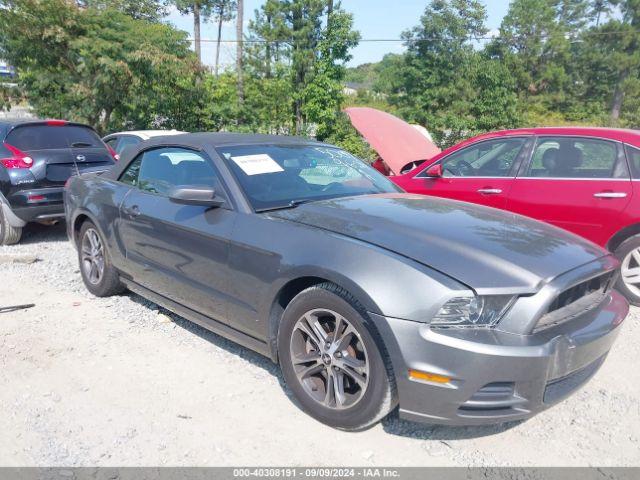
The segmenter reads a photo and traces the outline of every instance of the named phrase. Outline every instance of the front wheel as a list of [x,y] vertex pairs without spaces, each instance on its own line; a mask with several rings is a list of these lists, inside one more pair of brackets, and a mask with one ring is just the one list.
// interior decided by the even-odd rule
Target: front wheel
[[615,255],[621,262],[621,273],[617,283],[616,287],[627,299],[631,305],[640,306],[640,235],[636,235],[625,240],[615,251]]
[[373,425],[388,414],[397,402],[393,377],[388,359],[381,341],[374,340],[375,331],[367,327],[368,320],[365,311],[352,296],[336,285],[325,283],[305,290],[296,296],[287,307],[283,315],[278,337],[278,350],[281,367],[287,384],[305,412],[321,422],[338,429],[353,431],[361,430]]

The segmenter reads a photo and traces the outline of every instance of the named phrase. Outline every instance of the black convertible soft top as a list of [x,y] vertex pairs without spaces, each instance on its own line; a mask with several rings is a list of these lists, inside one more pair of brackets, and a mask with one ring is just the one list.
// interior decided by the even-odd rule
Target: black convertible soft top
[[189,133],[177,135],[157,136],[138,144],[135,148],[125,149],[118,163],[111,168],[103,177],[117,179],[133,159],[143,150],[154,147],[163,146],[177,146],[190,148],[198,150],[204,150],[208,147],[214,147],[236,145],[258,145],[262,144],[281,145],[327,145],[304,137],[277,135],[253,134],[220,132],[216,133]]

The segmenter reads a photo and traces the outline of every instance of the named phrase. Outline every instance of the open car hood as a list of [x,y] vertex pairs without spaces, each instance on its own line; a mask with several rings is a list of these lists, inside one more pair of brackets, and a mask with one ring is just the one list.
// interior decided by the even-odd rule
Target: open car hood
[[393,115],[376,109],[365,107],[352,107],[344,110],[354,127],[365,139],[387,165],[394,175],[398,175],[407,164],[418,161],[425,161],[440,153],[440,149],[415,127]]

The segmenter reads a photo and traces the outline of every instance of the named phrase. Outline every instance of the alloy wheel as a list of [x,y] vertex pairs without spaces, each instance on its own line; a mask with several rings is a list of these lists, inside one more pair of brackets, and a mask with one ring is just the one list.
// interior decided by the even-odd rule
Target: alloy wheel
[[99,235],[95,229],[89,227],[85,233],[82,240],[81,251],[82,268],[86,278],[93,285],[99,284],[104,274],[104,249]]
[[295,324],[290,343],[290,354],[296,376],[306,393],[317,402],[328,408],[339,410],[351,407],[363,398],[369,383],[369,365],[366,348],[359,333],[348,320],[336,312],[325,309],[315,309],[304,314]]

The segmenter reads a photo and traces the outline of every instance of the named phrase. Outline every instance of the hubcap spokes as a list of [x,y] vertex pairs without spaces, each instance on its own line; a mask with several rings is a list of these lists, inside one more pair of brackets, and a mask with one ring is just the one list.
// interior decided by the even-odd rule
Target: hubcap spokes
[[636,248],[627,254],[623,260],[621,268],[621,274],[624,282],[631,292],[636,296],[640,296],[640,248]]
[[85,233],[82,241],[81,250],[82,268],[88,281],[94,285],[98,284],[102,278],[104,273],[104,250],[98,233],[93,229],[88,229]]
[[343,409],[355,405],[363,396],[368,386],[369,370],[367,352],[361,337],[349,321],[336,312],[323,309],[316,309],[308,312],[296,322],[291,340],[290,351],[295,374],[309,396],[326,407],[334,409]]

